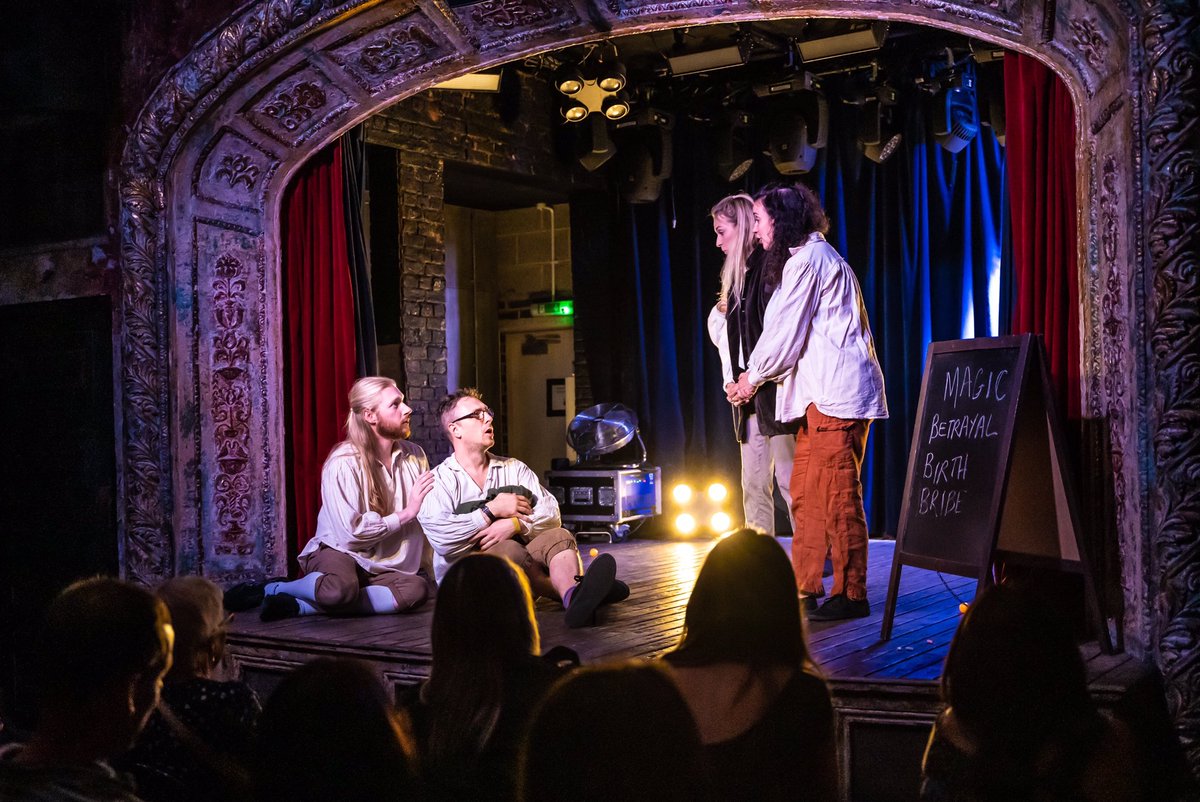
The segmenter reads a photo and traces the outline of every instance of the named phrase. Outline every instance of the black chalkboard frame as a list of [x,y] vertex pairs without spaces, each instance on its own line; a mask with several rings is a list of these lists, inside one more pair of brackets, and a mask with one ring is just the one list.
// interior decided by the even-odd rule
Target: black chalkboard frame
[[[930,344],[927,354],[905,481],[895,554],[901,555],[907,564],[962,576],[976,576],[981,574],[981,564],[994,548],[999,532],[999,514],[1008,484],[1018,412],[1026,392],[1031,336],[1021,335],[936,342]],[[914,527],[914,498],[919,484],[916,475],[920,467],[918,463],[924,441],[923,435],[932,404],[929,384],[935,360],[942,356],[998,351],[1016,351],[1008,381],[1013,389],[1006,397],[1006,406],[999,408],[1003,415],[998,425],[1001,433],[995,446],[1000,463],[990,466],[995,476],[985,508],[984,520],[967,522],[983,532],[972,533],[982,542],[969,544],[970,550],[961,548],[931,553],[933,549],[914,550],[910,529]],[[947,539],[940,546],[947,546],[955,542]]]
[[[881,632],[882,641],[891,637],[902,565],[909,565],[978,579],[977,594],[992,580],[993,562],[999,553],[1006,559],[1052,565],[1083,573],[1087,606],[1104,652],[1113,653],[1112,642],[1080,528],[1080,518],[1072,479],[1065,462],[1065,440],[1054,402],[1043,344],[1036,335],[1028,334],[931,343],[927,352],[905,484],[898,534]],[[999,450],[1001,458],[983,526],[976,529],[975,559],[954,559],[928,553],[912,548],[908,537],[918,458],[922,450],[922,431],[927,422],[929,381],[936,356],[997,349],[1018,350],[1012,380],[1017,389],[1006,412]],[[1049,430],[1041,433],[1059,472],[1065,512],[1078,554],[1078,559],[1048,559],[1037,554],[1041,546],[1035,538],[1021,543],[1001,543],[1003,518],[1013,465],[1016,440],[1022,420],[1028,437],[1031,427],[1047,425]]]

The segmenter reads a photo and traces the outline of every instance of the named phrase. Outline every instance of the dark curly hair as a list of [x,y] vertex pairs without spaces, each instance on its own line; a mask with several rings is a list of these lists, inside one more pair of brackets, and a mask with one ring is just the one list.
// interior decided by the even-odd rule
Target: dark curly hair
[[773,227],[772,245],[765,253],[763,273],[763,280],[767,289],[773,291],[780,283],[784,266],[790,255],[789,249],[802,245],[813,232],[827,233],[829,226],[828,219],[816,193],[805,185],[798,184],[770,184],[760,190],[755,196],[755,201],[761,204],[771,219]]

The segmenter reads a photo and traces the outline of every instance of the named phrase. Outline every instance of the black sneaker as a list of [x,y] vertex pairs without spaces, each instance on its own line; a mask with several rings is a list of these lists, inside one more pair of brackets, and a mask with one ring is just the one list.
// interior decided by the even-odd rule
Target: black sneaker
[[614,558],[609,554],[601,554],[592,561],[574,590],[565,614],[565,622],[569,628],[579,628],[593,623],[595,611],[612,591],[615,580],[616,566]]
[[[624,582],[614,578],[612,586],[608,593],[600,603],[601,606],[617,603],[623,601],[629,597],[630,593],[629,586]],[[575,577],[576,583],[582,582],[583,578],[582,574]]]
[[800,595],[801,610],[806,614],[810,614],[814,612],[818,609],[817,595]]
[[229,612],[240,612],[252,609],[263,603],[266,585],[270,583],[287,581],[287,577],[276,577],[261,581],[245,582],[235,585],[224,593],[223,602],[224,608]]
[[614,579],[611,587],[608,593],[601,602],[601,605],[605,605],[617,603],[623,601],[629,597],[630,591],[628,584],[618,579]]
[[275,621],[300,616],[299,602],[296,598],[287,594],[280,593],[265,597],[260,614],[260,619],[265,622]]
[[867,617],[871,614],[869,604],[866,599],[858,600],[851,599],[844,594],[838,594],[830,598],[816,610],[809,613],[808,617],[809,621],[828,621]]

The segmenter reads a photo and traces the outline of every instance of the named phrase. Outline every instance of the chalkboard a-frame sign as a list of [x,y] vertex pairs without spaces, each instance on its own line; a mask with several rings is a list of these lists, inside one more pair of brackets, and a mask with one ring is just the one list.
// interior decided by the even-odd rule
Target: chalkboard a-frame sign
[[1067,463],[1061,426],[1054,405],[1041,341],[1034,334],[931,343],[927,356],[913,437],[881,635],[885,641],[891,635],[902,566],[907,565],[978,578],[980,591],[991,578],[992,564],[997,556],[1083,572],[1088,605],[1105,651],[1112,652],[1108,628],[1103,618],[1081,536],[1077,502]]

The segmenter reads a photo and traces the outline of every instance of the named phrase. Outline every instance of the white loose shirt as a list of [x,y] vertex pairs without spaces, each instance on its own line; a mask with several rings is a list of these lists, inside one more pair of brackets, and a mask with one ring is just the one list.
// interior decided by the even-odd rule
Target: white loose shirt
[[707,328],[711,340],[718,350],[722,368],[722,373],[724,381],[723,386],[736,381],[737,377],[733,376],[733,370],[730,359],[728,343],[728,330],[726,317],[719,309],[719,305],[714,305],[707,318]]
[[843,419],[882,419],[888,417],[882,371],[877,359],[858,280],[847,263],[819,232],[814,232],[802,246],[793,249],[783,271],[780,287],[773,294],[765,311],[763,332],[748,361],[748,381],[756,387],[768,381],[781,382],[776,398],[777,419],[783,422],[800,419],[811,402],[823,414]]
[[401,525],[399,512],[407,505],[411,489],[419,476],[429,470],[427,457],[421,447],[406,441],[398,441],[393,450],[390,469],[383,472],[395,499],[393,513],[383,517],[370,509],[366,497],[365,470],[357,449],[347,441],[336,446],[324,464],[321,476],[321,507],[317,517],[316,532],[299,556],[315,553],[322,544],[347,554],[372,575],[392,570],[414,575],[428,560],[430,549],[420,525],[416,518]]
[[481,509],[466,513],[454,513],[455,508],[464,503],[485,499],[490,489],[520,484],[536,496],[529,523],[522,525],[522,535],[535,536],[543,531],[561,527],[558,501],[540,482],[535,472],[518,459],[490,455],[484,487],[480,487],[452,454],[434,470],[435,481],[419,512],[420,523],[433,548],[433,563],[436,581],[440,583],[451,563],[465,555],[480,549],[473,537],[491,523]]

